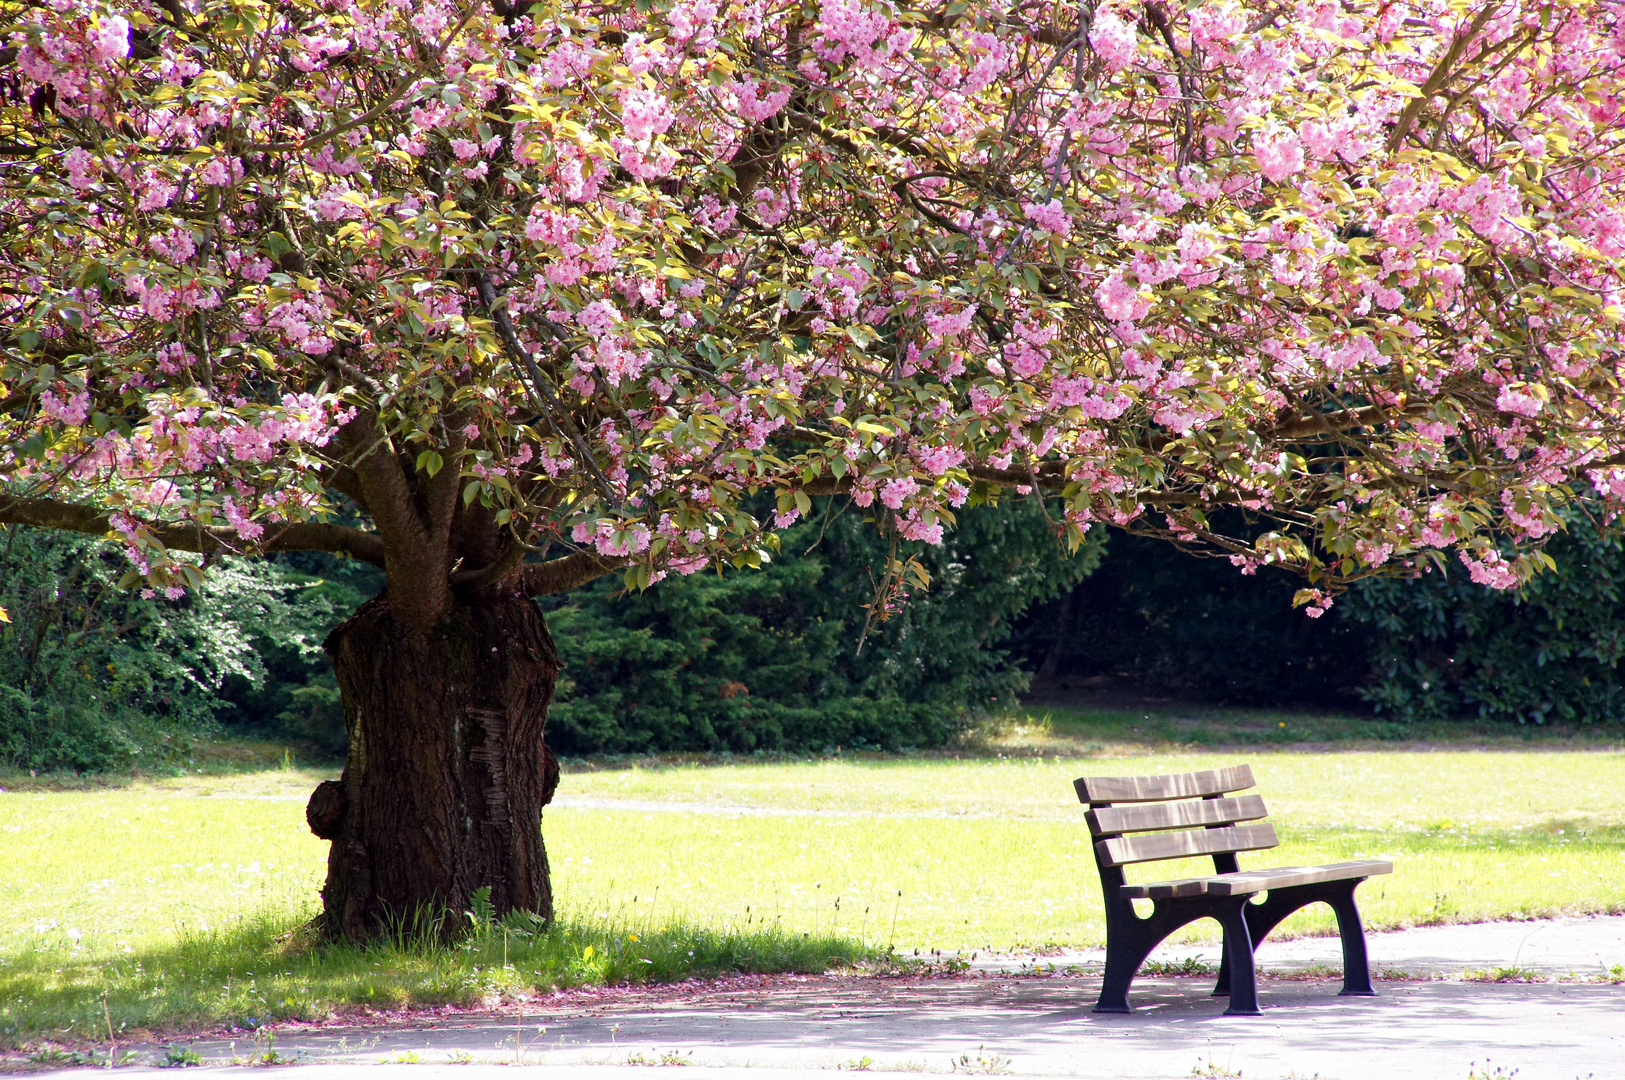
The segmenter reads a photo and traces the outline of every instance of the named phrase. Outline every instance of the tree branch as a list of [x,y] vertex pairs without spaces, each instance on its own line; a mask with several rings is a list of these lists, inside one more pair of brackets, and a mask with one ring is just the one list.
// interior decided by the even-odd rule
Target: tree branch
[[[345,554],[376,565],[384,566],[384,544],[377,534],[350,527],[320,522],[291,523],[268,533],[262,543],[246,541],[233,528],[208,528],[196,523],[148,524],[150,533],[169,549],[202,553],[251,551],[257,553],[304,550],[316,550]],[[15,499],[0,503],[0,523],[21,525],[102,536],[114,533],[109,511],[51,499]]]
[[543,563],[526,565],[521,574],[521,590],[531,596],[548,595],[570,591],[613,571],[626,563],[624,559],[604,558],[592,552],[579,551],[570,555]]

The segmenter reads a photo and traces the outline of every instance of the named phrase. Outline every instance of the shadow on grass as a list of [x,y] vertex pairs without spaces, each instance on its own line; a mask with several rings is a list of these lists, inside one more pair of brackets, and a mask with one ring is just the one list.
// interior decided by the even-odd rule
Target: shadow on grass
[[307,748],[286,743],[243,739],[194,737],[166,755],[141,760],[133,768],[97,773],[61,772],[38,773],[0,766],[0,792],[48,791],[85,791],[118,789],[146,782],[191,778],[228,777],[277,771],[311,771],[336,775],[344,762],[328,760]]
[[317,942],[296,916],[264,914],[224,930],[178,934],[172,945],[114,957],[79,955],[61,946],[14,952],[0,961],[0,1048],[17,1049],[42,1040],[70,1044],[118,1040],[224,1027],[253,1029],[280,1020],[320,1020],[348,1006],[388,1009],[412,1006],[493,1004],[522,995],[574,986],[661,983],[731,974],[813,973],[881,961],[886,952],[845,938],[788,932],[775,923],[738,930],[677,925],[638,929],[605,921],[561,920],[547,927],[523,913],[500,920],[473,921],[463,939],[449,946],[405,932],[366,946]]

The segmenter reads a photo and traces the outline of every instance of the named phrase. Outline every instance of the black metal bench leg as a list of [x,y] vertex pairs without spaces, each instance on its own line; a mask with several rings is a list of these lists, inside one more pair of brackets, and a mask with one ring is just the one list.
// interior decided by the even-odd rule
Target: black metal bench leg
[[[1279,896],[1271,896],[1262,904],[1253,903],[1254,897],[1249,895],[1245,899],[1242,909],[1248,925],[1250,943],[1255,955],[1259,944],[1274,927],[1293,910],[1291,905],[1283,902]],[[1221,952],[1221,964],[1212,996],[1228,996],[1230,991],[1230,978],[1228,952]]]
[[1363,927],[1354,897],[1354,892],[1361,879],[1349,882],[1346,889],[1341,890],[1328,901],[1337,917],[1344,961],[1344,986],[1340,994],[1350,996],[1376,996],[1371,981]]
[[1185,924],[1211,912],[1180,903],[1169,908],[1163,901],[1154,901],[1152,914],[1143,918],[1134,913],[1132,906],[1127,900],[1107,905],[1107,956],[1101,992],[1094,1011],[1102,1013],[1131,1013],[1127,994],[1134,977],[1150,952],[1170,934]]
[[1101,993],[1093,1011],[1100,1013],[1115,1013],[1126,1014],[1132,1011],[1127,999],[1127,993],[1134,977],[1146,957],[1161,939],[1155,932],[1136,924],[1131,924],[1131,928],[1115,934],[1108,932],[1108,948]]
[[1253,949],[1245,911],[1247,897],[1239,897],[1234,905],[1227,905],[1218,917],[1224,930],[1224,967],[1228,976],[1227,985],[1230,1002],[1225,1015],[1258,1015],[1260,1011],[1258,1007]]
[[1109,948],[1101,992],[1093,1011],[1097,1013],[1109,1013],[1126,1014],[1132,1011],[1127,999],[1127,993],[1133,977],[1139,966],[1139,962],[1129,960],[1124,949],[1113,950]]

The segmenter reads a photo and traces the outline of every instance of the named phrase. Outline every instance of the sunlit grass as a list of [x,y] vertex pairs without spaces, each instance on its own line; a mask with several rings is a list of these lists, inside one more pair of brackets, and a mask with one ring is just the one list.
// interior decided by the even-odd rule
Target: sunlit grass
[[[1399,872],[1361,887],[1366,922],[1373,927],[1625,910],[1625,754],[1614,751],[1425,751],[1153,753],[1134,747],[1083,757],[1076,742],[1068,756],[886,758],[696,764],[571,763],[544,824],[561,916],[557,929],[529,937],[526,926],[495,927],[463,948],[429,948],[398,940],[370,950],[311,946],[295,929],[315,911],[327,847],[304,828],[303,799],[324,771],[291,767],[223,775],[187,775],[70,792],[35,784],[0,795],[0,1041],[105,1036],[105,1028],[171,1027],[323,1015],[340,1005],[469,1002],[581,982],[668,979],[733,970],[812,970],[899,950],[1011,950],[1093,945],[1103,940],[1098,884],[1072,782],[1077,775],[1183,771],[1250,760],[1283,840],[1281,849],[1242,858],[1252,866],[1392,855]],[[1287,934],[1329,930],[1331,917],[1311,909],[1282,928]],[[1179,875],[1177,864],[1141,874]]]

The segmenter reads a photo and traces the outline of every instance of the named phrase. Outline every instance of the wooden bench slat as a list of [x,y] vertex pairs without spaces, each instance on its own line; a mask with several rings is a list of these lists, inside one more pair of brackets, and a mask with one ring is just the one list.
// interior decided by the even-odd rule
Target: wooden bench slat
[[1309,867],[1285,867],[1231,874],[1124,885],[1118,890],[1123,897],[1133,899],[1161,899],[1204,894],[1225,895],[1241,895],[1298,885],[1353,878],[1362,878],[1392,873],[1393,862],[1385,860],[1363,860]]
[[1188,878],[1168,881],[1125,885],[1119,889],[1121,896],[1132,899],[1163,899],[1204,894],[1207,890],[1207,878]]
[[1097,842],[1095,848],[1101,863],[1111,866],[1197,855],[1256,850],[1277,846],[1278,841],[1272,825],[1266,823],[1222,828],[1146,834],[1113,838]]
[[1129,805],[1095,808],[1087,812],[1086,818],[1094,835],[1130,833],[1226,824],[1258,820],[1268,816],[1261,796],[1252,794],[1220,799],[1193,799],[1162,803]]
[[1214,876],[1208,879],[1207,893],[1217,895],[1237,895],[1299,885],[1393,873],[1393,862],[1386,860],[1363,860],[1357,861],[1306,867],[1285,867],[1250,871]]
[[1122,777],[1083,777],[1074,781],[1075,789],[1081,802],[1093,804],[1100,803],[1144,802],[1220,795],[1253,787],[1255,782],[1249,765],[1244,764],[1221,769],[1181,774]]

